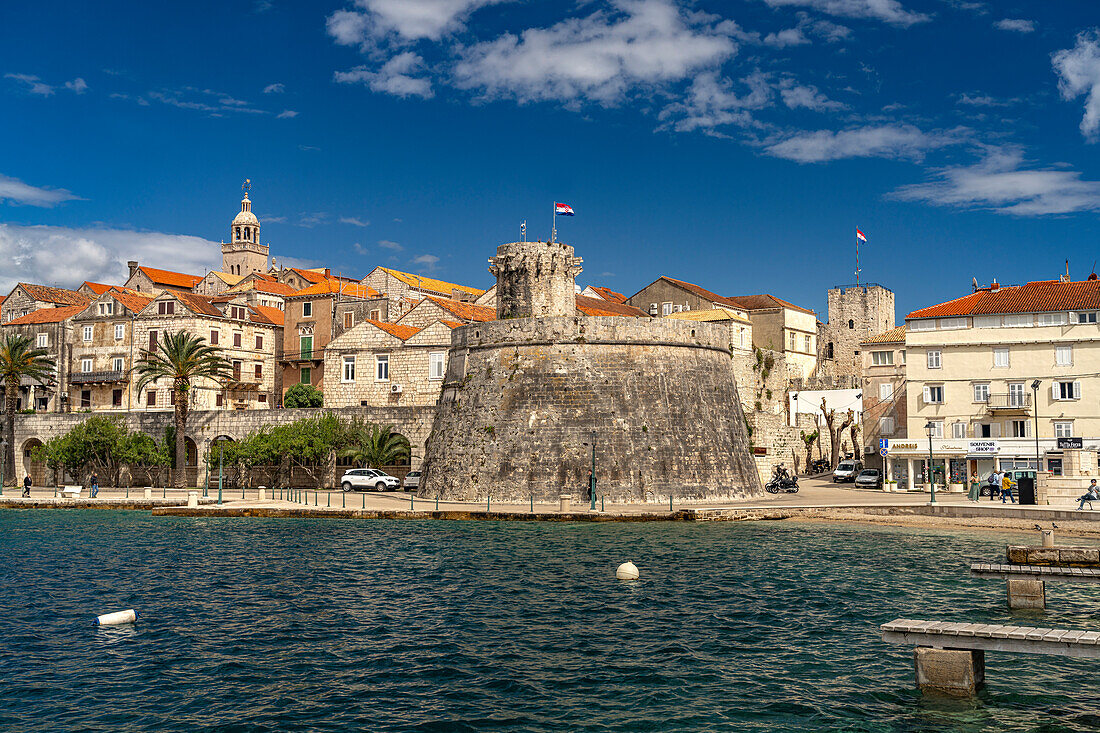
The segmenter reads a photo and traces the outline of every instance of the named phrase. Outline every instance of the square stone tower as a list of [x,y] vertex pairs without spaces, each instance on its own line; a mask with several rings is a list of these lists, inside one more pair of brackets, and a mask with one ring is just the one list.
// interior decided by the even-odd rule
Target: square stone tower
[[496,256],[489,260],[489,272],[497,277],[497,319],[566,316],[572,316],[576,313],[575,278],[582,270],[582,259],[575,256],[573,247],[559,242],[514,242],[498,246]]
[[835,375],[839,377],[862,376],[863,366],[860,350],[861,341],[895,328],[895,295],[891,290],[879,284],[865,284],[833,287],[828,292],[828,320],[819,342],[822,360],[832,360]]

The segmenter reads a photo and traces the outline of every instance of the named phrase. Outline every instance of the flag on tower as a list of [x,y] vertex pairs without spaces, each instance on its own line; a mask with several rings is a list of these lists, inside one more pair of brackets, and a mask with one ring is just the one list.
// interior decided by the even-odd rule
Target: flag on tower
[[574,216],[574,212],[572,207],[564,203],[555,202],[555,215]]
[[867,239],[863,232],[860,229],[856,228],[856,236],[858,240],[866,243]]

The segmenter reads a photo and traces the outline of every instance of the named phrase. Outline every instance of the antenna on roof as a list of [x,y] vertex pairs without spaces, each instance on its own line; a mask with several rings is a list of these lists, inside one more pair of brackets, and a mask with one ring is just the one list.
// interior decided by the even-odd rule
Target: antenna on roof
[[977,292],[979,289],[979,284],[976,278],[977,277],[972,277],[972,292]]

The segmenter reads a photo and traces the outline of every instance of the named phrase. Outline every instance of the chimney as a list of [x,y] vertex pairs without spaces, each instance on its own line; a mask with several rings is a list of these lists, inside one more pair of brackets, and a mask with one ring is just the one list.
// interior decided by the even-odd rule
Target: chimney
[[995,278],[991,283],[990,290],[992,291],[999,290],[999,285]]
[[1070,282],[1070,273],[1069,271],[1068,258],[1065,262],[1065,273],[1061,277],[1061,282],[1066,283]]
[[129,277],[133,277],[139,265],[138,261],[128,261],[127,265],[129,269]]

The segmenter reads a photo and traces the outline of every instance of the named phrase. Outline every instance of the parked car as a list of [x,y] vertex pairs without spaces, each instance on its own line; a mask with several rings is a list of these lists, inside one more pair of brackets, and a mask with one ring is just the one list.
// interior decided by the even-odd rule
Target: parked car
[[397,490],[401,483],[397,478],[389,475],[377,469],[365,468],[348,469],[341,478],[341,486],[344,491],[375,489],[379,491],[388,490]]
[[855,486],[863,488],[870,488],[881,489],[883,484],[883,478],[881,472],[877,469],[864,469],[856,477],[854,481]]
[[863,468],[861,461],[850,459],[846,459],[839,462],[838,466],[833,472],[833,482],[853,482]]
[[421,472],[419,471],[410,471],[406,476],[403,482],[403,486],[405,490],[414,490],[418,489]]

